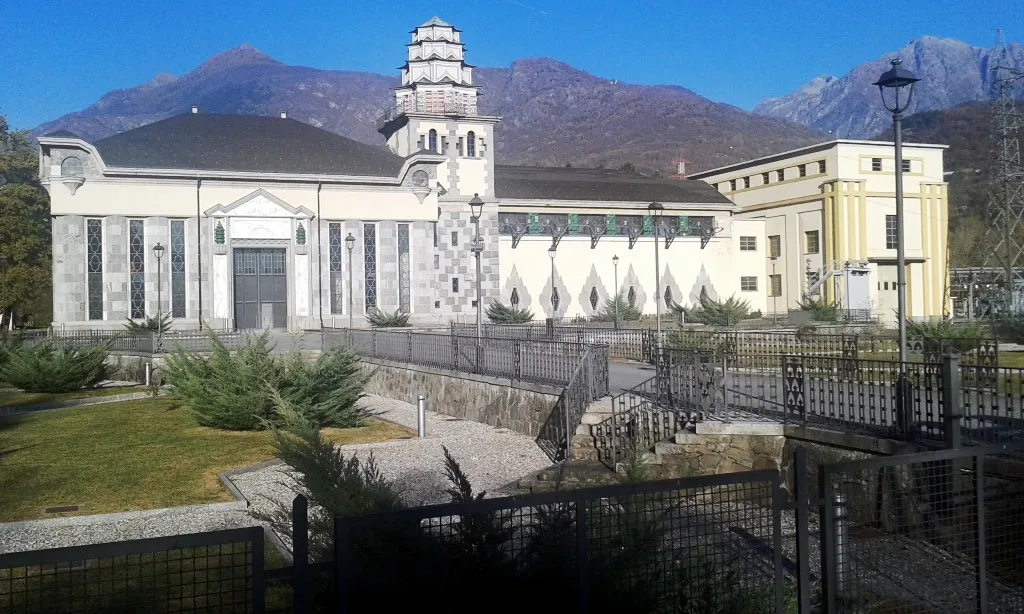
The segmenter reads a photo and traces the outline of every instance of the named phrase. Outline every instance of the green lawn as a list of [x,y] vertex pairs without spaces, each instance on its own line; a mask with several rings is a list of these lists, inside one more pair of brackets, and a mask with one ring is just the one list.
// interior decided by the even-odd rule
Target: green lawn
[[[77,515],[169,507],[232,500],[217,478],[219,472],[272,459],[271,434],[264,432],[232,432],[197,426],[191,415],[176,400],[148,399],[0,418],[0,518],[1,522],[54,516],[42,513],[43,508],[79,504]],[[415,434],[405,427],[373,419],[363,427],[352,429],[325,429],[325,435],[339,444],[364,443],[410,437]]]
[[86,389],[65,393],[38,393],[26,392],[6,386],[0,386],[0,407],[10,407],[41,404],[60,401],[73,400],[104,396],[147,391],[143,386],[129,386],[125,387],[117,386],[98,388]]

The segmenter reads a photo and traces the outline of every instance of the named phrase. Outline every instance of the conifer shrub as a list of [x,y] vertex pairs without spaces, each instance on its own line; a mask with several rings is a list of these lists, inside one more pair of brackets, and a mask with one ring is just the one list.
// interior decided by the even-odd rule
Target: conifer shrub
[[761,316],[760,311],[751,311],[748,301],[731,296],[724,301],[712,299],[705,291],[699,298],[698,305],[687,307],[676,304],[672,307],[675,312],[683,314],[685,322],[704,324],[714,326],[733,326],[743,320],[756,318]]
[[374,328],[390,328],[405,327],[409,326],[410,314],[397,310],[390,313],[382,311],[378,309],[374,309],[368,313],[366,317],[369,324]]
[[532,322],[535,316],[533,312],[526,308],[519,308],[505,305],[500,302],[493,302],[486,308],[486,314],[490,322],[497,324],[523,324]]
[[642,315],[641,310],[631,305],[621,292],[615,299],[606,299],[600,310],[590,319],[600,322],[614,322],[616,319],[616,310],[618,311],[618,322],[639,321]]
[[358,426],[367,413],[357,405],[369,376],[360,371],[354,354],[347,350],[338,348],[325,351],[313,363],[298,355],[275,357],[267,333],[250,336],[245,346],[232,354],[214,333],[210,333],[213,348],[208,358],[179,348],[167,357],[166,375],[173,392],[191,411],[200,425],[230,430],[254,430],[263,428],[275,419],[274,391],[279,391],[283,397],[306,413],[306,418],[319,425],[343,428]]
[[823,322],[834,322],[839,320],[840,312],[839,306],[835,303],[831,303],[827,302],[823,299],[814,299],[809,297],[802,300],[799,304],[800,310],[808,313],[812,321]]
[[8,354],[5,362],[0,368],[0,379],[14,387],[27,392],[52,393],[70,392],[94,386],[106,379],[108,348],[107,344],[86,348],[59,348],[48,342],[35,344],[25,343],[19,345]]
[[130,333],[147,332],[152,332],[158,334],[163,334],[167,332],[171,329],[172,321],[171,314],[165,313],[160,315],[146,317],[140,321],[129,320],[124,324],[124,328]]

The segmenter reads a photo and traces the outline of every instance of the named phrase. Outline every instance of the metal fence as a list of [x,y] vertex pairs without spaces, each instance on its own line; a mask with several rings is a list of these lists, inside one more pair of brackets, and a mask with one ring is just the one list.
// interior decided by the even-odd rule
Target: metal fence
[[264,612],[263,555],[263,528],[254,527],[131,541],[5,554],[0,555],[0,612],[15,614],[118,612]]
[[[492,324],[482,324],[482,336],[496,339],[545,340],[609,346],[609,357],[636,360],[645,360],[653,356],[656,334],[649,326],[613,328],[611,324],[603,325],[588,324],[584,325],[558,324],[550,321],[545,324],[516,324],[512,325]],[[459,335],[476,336],[475,325],[451,323],[451,333]]]
[[[168,612],[265,612],[271,589],[278,608],[300,614],[316,611],[522,611],[666,613],[888,613],[961,612],[1020,613],[1024,606],[1024,463],[1024,441],[1015,443],[809,466],[802,448],[794,451],[791,488],[783,489],[779,471],[763,470],[419,507],[378,514],[334,518],[331,544],[312,546],[307,501],[301,496],[294,501],[291,532],[292,566],[265,571],[261,527],[0,555],[0,611],[17,613]],[[326,545],[334,558],[313,559]]]
[[608,355],[606,346],[590,346],[579,362],[576,369],[542,427],[536,440],[539,446],[552,461],[563,461],[569,458],[575,434],[591,402],[609,394]]
[[363,612],[378,609],[384,594],[390,611],[471,611],[494,608],[499,611],[600,612],[741,612],[757,614],[780,611],[785,588],[779,543],[781,491],[777,471],[757,472],[693,478],[425,507],[378,515],[335,519],[335,545],[339,612]]
[[253,336],[263,332],[194,330],[170,331],[159,334],[154,331],[102,330],[75,330],[71,331],[24,331],[16,333],[13,338],[29,344],[47,343],[58,349],[82,349],[104,345],[108,347],[111,354],[120,355],[147,355],[173,352],[179,349],[192,352],[205,353],[211,352],[215,344],[214,337],[230,350],[236,350],[248,343]]
[[822,467],[819,477],[822,498],[823,605],[826,612],[890,612],[896,614],[915,614],[923,612],[963,612],[1018,613],[1024,610],[1024,530],[1024,483],[1021,479],[1021,466],[1010,457],[1024,450],[1020,443],[1013,446],[980,447],[848,462]]
[[[573,342],[465,337],[451,334],[439,334],[402,331],[351,329],[324,329],[323,334],[324,348],[345,344],[364,357],[389,360],[526,382],[563,387],[570,383],[580,363],[591,346]],[[594,398],[604,396],[608,390],[607,377],[595,379]],[[592,355],[595,361],[603,357],[607,363],[607,350],[596,349]]]

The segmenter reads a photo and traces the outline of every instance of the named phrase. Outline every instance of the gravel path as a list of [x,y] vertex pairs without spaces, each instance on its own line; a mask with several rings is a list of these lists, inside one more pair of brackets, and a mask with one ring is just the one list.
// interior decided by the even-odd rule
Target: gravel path
[[[490,495],[502,494],[497,489],[533,471],[537,471],[552,464],[532,438],[479,423],[454,418],[428,411],[427,424],[427,438],[402,440],[372,444],[357,444],[342,446],[343,451],[365,458],[371,455],[383,473],[393,480],[407,502],[413,505],[421,505],[446,502],[448,483],[445,477],[442,445],[446,446],[469,478],[475,490],[485,491]],[[281,464],[231,476],[232,481],[255,509],[270,509],[277,502],[289,503],[295,494],[288,486],[293,483]],[[368,408],[384,419],[416,429],[416,408],[412,404],[370,395],[365,402]]]

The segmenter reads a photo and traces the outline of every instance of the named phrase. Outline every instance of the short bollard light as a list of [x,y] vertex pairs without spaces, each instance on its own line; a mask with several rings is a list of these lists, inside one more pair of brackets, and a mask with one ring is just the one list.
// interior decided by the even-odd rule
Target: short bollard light
[[419,395],[417,405],[417,434],[418,438],[425,438],[426,434],[426,397],[423,395]]

